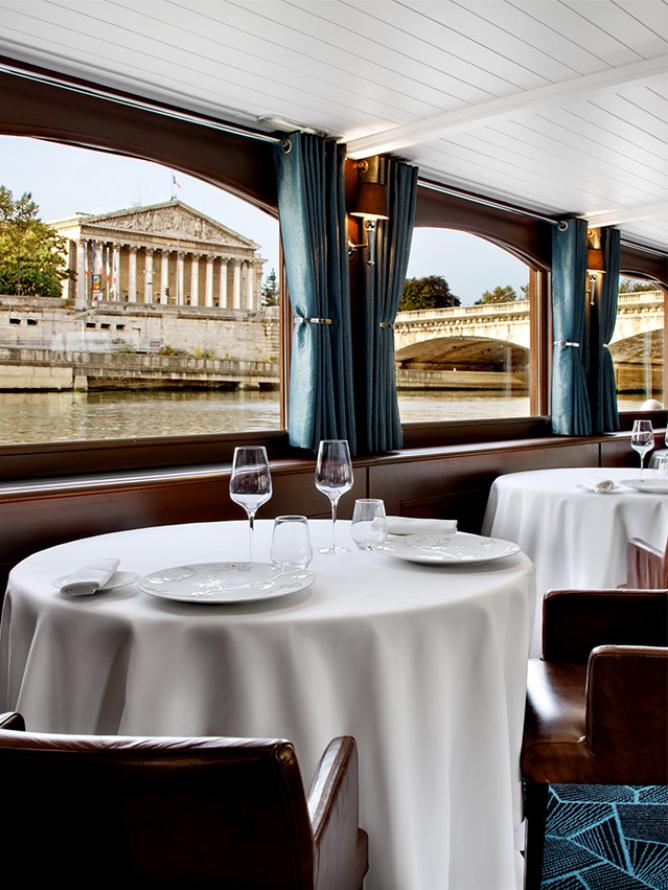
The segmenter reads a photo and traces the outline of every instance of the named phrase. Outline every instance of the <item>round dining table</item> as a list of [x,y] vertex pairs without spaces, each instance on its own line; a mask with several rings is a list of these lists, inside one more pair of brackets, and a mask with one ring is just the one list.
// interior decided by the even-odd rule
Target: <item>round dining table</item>
[[[334,556],[316,553],[309,569],[315,579],[310,587],[273,600],[220,605],[170,601],[146,594],[135,584],[89,596],[67,597],[50,582],[97,558],[120,558],[120,570],[146,575],[171,566],[245,559],[248,527],[242,521],[142,528],[74,541],[34,554],[17,565],[10,575],[0,634],[3,710],[19,710],[31,730],[130,735],[222,735],[240,737],[284,737],[294,742],[306,786],[329,739],[347,733],[358,740],[360,776],[360,824],[370,835],[370,869],[364,886],[369,890],[514,890],[521,886],[519,765],[529,645],[535,599],[533,567],[523,554],[473,566],[421,565],[353,547],[347,522],[337,522],[337,536],[350,551]],[[256,523],[255,559],[268,562],[272,522]],[[310,521],[314,550],[330,541],[330,522]]]
[[[537,604],[531,653],[538,656],[541,651],[541,605],[544,594],[551,589],[594,589],[613,588],[625,582],[627,543],[633,537],[638,537],[663,550],[668,534],[668,478],[654,471],[631,468],[590,468],[549,469],[508,474],[497,477],[490,490],[482,533],[516,542],[535,564]],[[661,483],[664,492],[636,490],[623,482],[639,482],[644,479]],[[590,490],[603,480],[614,484],[609,491]]]

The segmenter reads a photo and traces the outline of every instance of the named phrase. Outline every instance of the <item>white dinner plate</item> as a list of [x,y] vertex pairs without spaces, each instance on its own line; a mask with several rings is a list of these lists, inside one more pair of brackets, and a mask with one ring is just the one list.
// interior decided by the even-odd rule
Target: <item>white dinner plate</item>
[[167,568],[140,578],[137,585],[141,591],[160,598],[184,602],[215,604],[250,602],[277,598],[306,589],[314,582],[314,576],[304,570],[283,571],[267,563],[253,563],[250,569],[246,563],[223,562],[196,564]]
[[638,479],[622,480],[620,484],[626,486],[630,487],[640,492],[655,494],[668,494],[668,478],[656,478],[652,479]]
[[375,552],[416,563],[446,565],[477,565],[511,556],[520,552],[519,545],[504,540],[457,532],[458,533],[438,536],[423,534],[409,535],[400,537],[391,535],[384,542],[373,547]]
[[[139,577],[137,573],[122,571],[116,571],[110,578],[104,586],[97,589],[95,593],[108,591],[131,584]],[[71,575],[65,575],[54,579],[50,582],[53,586],[60,589],[69,582]]]

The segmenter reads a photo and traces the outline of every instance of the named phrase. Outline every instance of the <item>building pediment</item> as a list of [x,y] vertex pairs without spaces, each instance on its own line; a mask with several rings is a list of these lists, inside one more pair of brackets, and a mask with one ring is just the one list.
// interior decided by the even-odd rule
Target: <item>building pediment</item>
[[82,225],[85,229],[124,231],[154,237],[159,237],[174,241],[200,242],[221,247],[251,250],[255,251],[260,245],[179,201],[171,201],[164,204],[128,209],[108,214],[92,216],[82,220]]

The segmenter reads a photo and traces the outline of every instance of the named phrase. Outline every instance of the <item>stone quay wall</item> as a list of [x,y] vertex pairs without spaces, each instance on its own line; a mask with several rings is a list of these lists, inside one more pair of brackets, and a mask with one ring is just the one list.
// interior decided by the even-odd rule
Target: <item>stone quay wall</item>
[[193,354],[204,353],[217,359],[260,362],[278,362],[279,350],[278,310],[273,306],[252,312],[211,307],[165,306],[97,303],[79,311],[64,305],[57,299],[0,296],[0,346],[47,349],[64,352],[113,352],[121,349],[143,353],[178,350]]
[[273,390],[279,387],[279,370],[278,363],[247,361],[199,359],[149,354],[67,352],[30,348],[0,348],[0,391],[136,389],[178,389]]

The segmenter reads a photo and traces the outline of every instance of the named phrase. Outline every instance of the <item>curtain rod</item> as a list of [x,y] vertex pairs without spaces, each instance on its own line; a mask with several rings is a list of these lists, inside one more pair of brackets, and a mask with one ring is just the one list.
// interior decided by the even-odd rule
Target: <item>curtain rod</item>
[[634,242],[623,239],[621,239],[621,245],[625,247],[656,255],[666,259],[668,259],[668,252],[655,248],[648,247]]
[[99,98],[127,107],[150,112],[183,122],[192,123],[225,133],[268,143],[280,143],[287,152],[290,139],[277,137],[264,133],[216,121],[199,114],[171,109],[148,100],[135,99],[118,94],[105,88],[80,84],[63,77],[33,71],[5,63],[0,61],[0,73],[7,73],[46,85],[53,86],[83,95]]
[[564,220],[558,220],[532,211],[519,208],[504,202],[478,196],[456,188],[446,186],[426,180],[418,178],[418,186],[441,193],[450,195],[478,204],[511,213],[539,220],[558,227],[562,231],[568,230],[568,223]]

